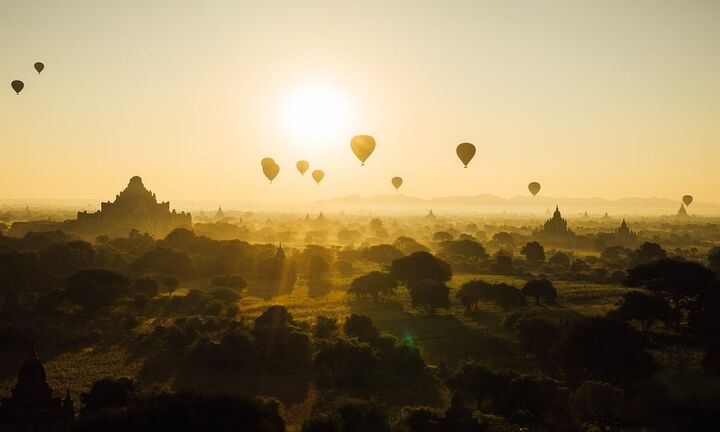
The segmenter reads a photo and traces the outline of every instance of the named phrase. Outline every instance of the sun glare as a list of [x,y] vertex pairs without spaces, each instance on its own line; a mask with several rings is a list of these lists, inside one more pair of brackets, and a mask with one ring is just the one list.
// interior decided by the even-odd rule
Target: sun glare
[[310,145],[314,147],[322,147],[328,145],[329,140],[334,139],[341,135],[347,126],[349,111],[347,100],[341,93],[329,87],[312,85],[298,88],[289,94],[282,108],[282,121],[284,126],[292,136],[305,145]]

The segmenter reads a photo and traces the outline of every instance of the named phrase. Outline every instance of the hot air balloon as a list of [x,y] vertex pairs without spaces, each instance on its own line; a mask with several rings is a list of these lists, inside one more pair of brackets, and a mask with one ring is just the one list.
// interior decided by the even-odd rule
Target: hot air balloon
[[302,160],[297,162],[296,166],[299,172],[304,176],[304,173],[308,170],[309,166],[309,163],[306,161]]
[[353,152],[356,156],[361,162],[364,167],[365,162],[373,152],[376,145],[375,140],[372,136],[366,135],[359,135],[352,138],[351,143],[351,147]]
[[24,84],[22,81],[18,80],[15,80],[11,82],[11,86],[14,91],[19,95],[19,93],[23,90],[24,86]]
[[689,206],[693,201],[693,196],[689,195],[685,195],[682,197],[682,201],[686,204],[684,205]]
[[539,191],[540,191],[541,187],[540,183],[536,182],[532,182],[528,184],[528,189],[533,196],[536,196]]
[[465,169],[467,166],[473,158],[476,152],[476,149],[474,145],[470,143],[462,143],[457,146],[456,151],[457,155],[464,165]]
[[391,180],[392,185],[394,186],[397,191],[402,184],[404,180],[400,177],[393,177]]
[[44,63],[40,62],[35,62],[34,65],[35,70],[40,74],[43,70],[45,66]]
[[319,185],[321,181],[324,177],[324,172],[321,170],[315,170],[312,172],[312,176],[313,178],[316,182]]
[[271,183],[277,176],[279,174],[280,168],[278,164],[276,164],[272,158],[264,158],[261,162],[262,169],[265,176],[269,179]]

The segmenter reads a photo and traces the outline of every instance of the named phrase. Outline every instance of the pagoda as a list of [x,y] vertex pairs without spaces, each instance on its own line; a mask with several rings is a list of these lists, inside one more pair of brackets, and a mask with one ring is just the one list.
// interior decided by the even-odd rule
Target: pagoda
[[52,388],[48,384],[44,367],[33,346],[28,357],[20,368],[16,385],[12,388],[10,397],[0,400],[0,431],[48,431],[67,432],[71,431],[74,418],[74,405],[67,391],[65,398],[54,397]]
[[89,213],[85,211],[77,213],[77,221],[73,221],[72,231],[84,234],[103,234],[126,235],[130,230],[135,229],[141,232],[147,232],[156,236],[164,236],[176,228],[192,228],[192,221],[190,213],[171,211],[169,202],[158,202],[155,194],[147,189],[139,176],[134,176],[130,180],[126,188],[118,194],[113,202],[102,202],[100,211]]
[[689,217],[689,216],[683,203],[682,202],[676,216],[679,218],[685,218]]
[[557,205],[556,209],[550,219],[544,223],[543,227],[534,233],[535,237],[545,240],[563,240],[574,236],[574,233],[568,229],[567,221],[562,216]]

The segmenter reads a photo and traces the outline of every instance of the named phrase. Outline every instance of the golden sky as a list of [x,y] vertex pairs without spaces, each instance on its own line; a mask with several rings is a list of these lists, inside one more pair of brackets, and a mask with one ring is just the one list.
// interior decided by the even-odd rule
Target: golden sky
[[[112,198],[133,175],[140,175],[160,199],[315,200],[350,194],[394,193],[390,178],[403,176],[402,193],[423,197],[488,193],[507,197],[527,193],[527,182],[540,181],[544,195],[605,198],[695,195],[696,201],[720,201],[720,1],[684,1],[529,1],[272,0],[158,1],[0,0],[0,198]],[[348,148],[351,136],[373,134],[378,146],[363,168]],[[308,159],[312,169],[324,169],[325,178],[319,187],[294,169],[297,159]],[[466,141],[474,143],[479,151],[467,170],[455,157],[456,144]],[[282,167],[272,186],[262,175],[259,159],[270,156]],[[17,97],[9,85],[14,78],[25,81],[25,90]],[[47,67],[39,77],[31,67],[35,61],[44,61]]]

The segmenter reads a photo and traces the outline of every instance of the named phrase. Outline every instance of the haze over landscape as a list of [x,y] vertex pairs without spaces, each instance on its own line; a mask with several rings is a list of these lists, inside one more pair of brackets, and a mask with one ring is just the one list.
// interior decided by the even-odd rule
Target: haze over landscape
[[0,317],[0,432],[704,432],[720,430],[720,115],[720,2],[711,0],[522,0],[304,0],[127,0],[0,0]]

